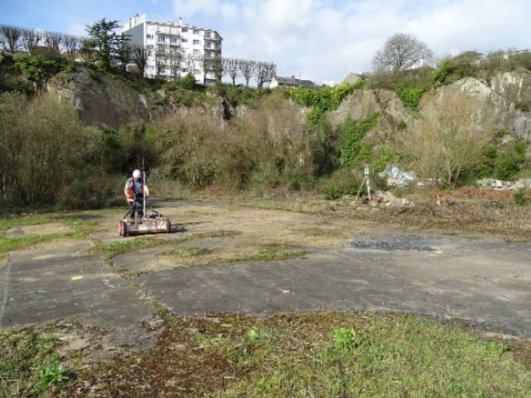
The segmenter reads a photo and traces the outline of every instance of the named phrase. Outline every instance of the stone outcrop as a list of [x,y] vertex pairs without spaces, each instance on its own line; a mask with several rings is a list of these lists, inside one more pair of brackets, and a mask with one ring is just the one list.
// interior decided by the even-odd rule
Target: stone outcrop
[[531,103],[531,74],[527,72],[507,72],[497,74],[491,79],[490,83],[469,77],[460,80],[450,85],[441,87],[424,94],[419,106],[420,114],[447,112],[445,99],[452,95],[458,95],[463,97],[464,101],[468,98],[477,100],[479,105],[477,111],[483,113],[479,118],[484,119],[490,118],[497,129],[506,129],[516,137],[531,141],[531,112],[526,112],[518,109],[517,104],[522,103]]
[[47,89],[49,95],[54,96],[61,100],[66,100],[72,103],[74,107],[78,112],[81,120],[88,125],[99,125],[117,130],[127,123],[148,119],[150,106],[153,101],[148,95],[140,93],[125,82],[113,75],[93,72],[84,67],[78,67],[76,71],[72,73],[62,72],[48,82]]
[[[497,129],[507,129],[512,135],[531,141],[531,113],[517,104],[531,104],[531,73],[527,71],[514,71],[497,74],[488,82],[472,78],[464,78],[450,85],[440,87],[424,94],[419,105],[417,115],[405,109],[400,99],[395,92],[387,90],[356,90],[345,98],[337,110],[330,112],[329,119],[334,128],[348,117],[357,120],[367,119],[375,113],[379,113],[378,125],[366,137],[383,141],[395,134],[399,126],[411,126],[418,117],[443,115],[449,108],[443,99],[454,93],[465,98],[475,98],[480,100],[482,107],[477,111],[485,113],[479,119],[492,119]],[[63,72],[52,79],[47,86],[49,94],[70,101],[78,111],[82,121],[90,125],[101,125],[118,130],[125,124],[136,121],[147,121],[169,113],[183,114],[188,112],[188,108],[181,104],[173,105],[165,99],[164,93],[141,93],[116,76],[94,72],[84,67],[78,67],[74,73]],[[281,131],[283,136],[289,135],[290,130],[296,135],[304,126],[307,109],[303,109],[288,101],[281,106],[273,107],[264,103],[259,109],[242,106],[232,107],[220,98],[215,98],[210,105],[201,104],[202,111],[217,121],[222,129],[226,120],[252,117],[257,118],[257,113],[264,112],[263,119],[264,123],[269,126],[273,133]]]
[[408,124],[412,121],[412,116],[407,112],[398,96],[394,92],[386,90],[356,90],[345,98],[337,110],[331,112],[329,119],[333,126],[337,126],[348,117],[357,120],[361,120],[369,118],[375,113],[379,113],[379,118],[377,127],[369,133],[368,138],[384,137],[396,129],[400,122],[402,121]]

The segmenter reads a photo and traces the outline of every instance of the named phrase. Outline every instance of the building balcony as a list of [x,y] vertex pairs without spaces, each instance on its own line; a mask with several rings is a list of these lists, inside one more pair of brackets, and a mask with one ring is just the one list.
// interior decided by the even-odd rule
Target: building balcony
[[220,37],[217,35],[209,34],[205,34],[204,38],[205,42],[206,40],[211,41],[221,41],[221,37]]

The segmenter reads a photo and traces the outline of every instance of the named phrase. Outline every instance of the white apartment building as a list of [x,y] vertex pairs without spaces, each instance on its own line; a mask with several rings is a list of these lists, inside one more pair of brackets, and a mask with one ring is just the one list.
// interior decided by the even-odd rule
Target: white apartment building
[[182,77],[191,72],[198,83],[211,84],[219,80],[212,70],[213,62],[204,62],[204,59],[221,59],[222,53],[222,38],[216,30],[200,28],[182,22],[182,18],[178,23],[172,22],[158,22],[148,21],[145,15],[137,15],[129,19],[124,27],[123,34],[128,36],[130,46],[150,50],[143,76],[152,78],[157,76],[170,80]]

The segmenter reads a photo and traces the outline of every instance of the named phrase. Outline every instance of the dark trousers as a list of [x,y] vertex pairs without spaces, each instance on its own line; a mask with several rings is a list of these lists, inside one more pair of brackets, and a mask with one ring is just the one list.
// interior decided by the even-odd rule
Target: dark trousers
[[144,214],[143,210],[144,208],[144,201],[143,194],[136,194],[134,202],[130,202],[131,207],[132,205],[131,217],[132,219],[139,218],[143,218]]

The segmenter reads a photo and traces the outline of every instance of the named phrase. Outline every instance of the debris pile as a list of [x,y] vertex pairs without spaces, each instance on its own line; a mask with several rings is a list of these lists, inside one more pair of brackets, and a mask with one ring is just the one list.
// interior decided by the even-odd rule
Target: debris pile
[[410,184],[416,180],[416,175],[414,171],[403,171],[393,165],[390,169],[386,169],[378,175],[383,178],[387,178],[387,186],[402,186]]

